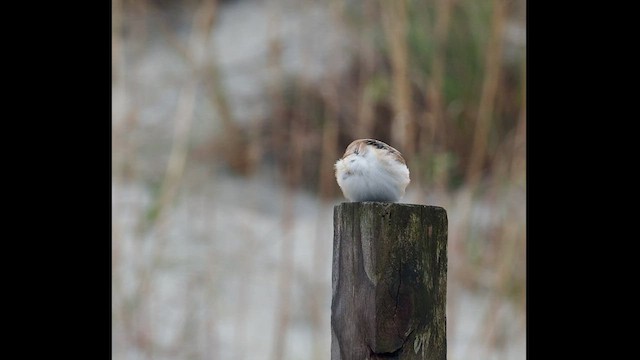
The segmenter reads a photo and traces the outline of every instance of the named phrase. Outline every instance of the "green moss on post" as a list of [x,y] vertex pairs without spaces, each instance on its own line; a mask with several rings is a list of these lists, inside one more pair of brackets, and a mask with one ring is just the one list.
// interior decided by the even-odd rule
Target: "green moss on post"
[[446,360],[447,216],[445,209],[434,206],[377,202],[351,202],[334,206],[334,236],[333,247],[331,327],[332,331],[331,360],[374,359],[417,359]]

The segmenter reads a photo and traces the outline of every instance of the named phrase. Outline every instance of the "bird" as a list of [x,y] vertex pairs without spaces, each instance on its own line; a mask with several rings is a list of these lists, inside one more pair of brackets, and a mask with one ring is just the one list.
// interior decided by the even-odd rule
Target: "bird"
[[368,138],[355,140],[348,145],[343,156],[334,165],[336,180],[341,189],[344,196],[351,202],[375,201],[380,202],[398,202],[403,198],[406,188],[410,182],[410,173],[405,161],[400,152],[382,141]]

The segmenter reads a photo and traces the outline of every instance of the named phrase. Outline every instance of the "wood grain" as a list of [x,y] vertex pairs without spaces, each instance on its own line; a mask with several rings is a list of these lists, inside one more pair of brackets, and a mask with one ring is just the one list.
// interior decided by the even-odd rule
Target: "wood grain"
[[446,359],[447,217],[445,209],[434,206],[377,202],[350,202],[334,206],[334,236],[333,247],[331,327],[332,331],[331,360],[372,359]]

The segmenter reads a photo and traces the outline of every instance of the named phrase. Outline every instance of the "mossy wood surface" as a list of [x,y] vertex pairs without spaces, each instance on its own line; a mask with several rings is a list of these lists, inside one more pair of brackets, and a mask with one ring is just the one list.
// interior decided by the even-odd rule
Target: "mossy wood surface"
[[334,227],[332,281],[331,330],[332,328],[331,360],[394,359],[417,359],[446,360],[447,217],[445,209],[434,206],[377,202],[351,202],[334,206]]

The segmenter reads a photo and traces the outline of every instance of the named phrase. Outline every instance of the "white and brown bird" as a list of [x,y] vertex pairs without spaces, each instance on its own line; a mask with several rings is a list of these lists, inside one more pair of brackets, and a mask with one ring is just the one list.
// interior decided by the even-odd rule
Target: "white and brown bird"
[[404,196],[406,188],[410,181],[409,172],[404,159],[398,150],[381,141],[373,139],[359,139],[352,142],[347,148],[343,156],[334,165],[337,182],[347,200],[358,202],[365,201],[396,202]]

